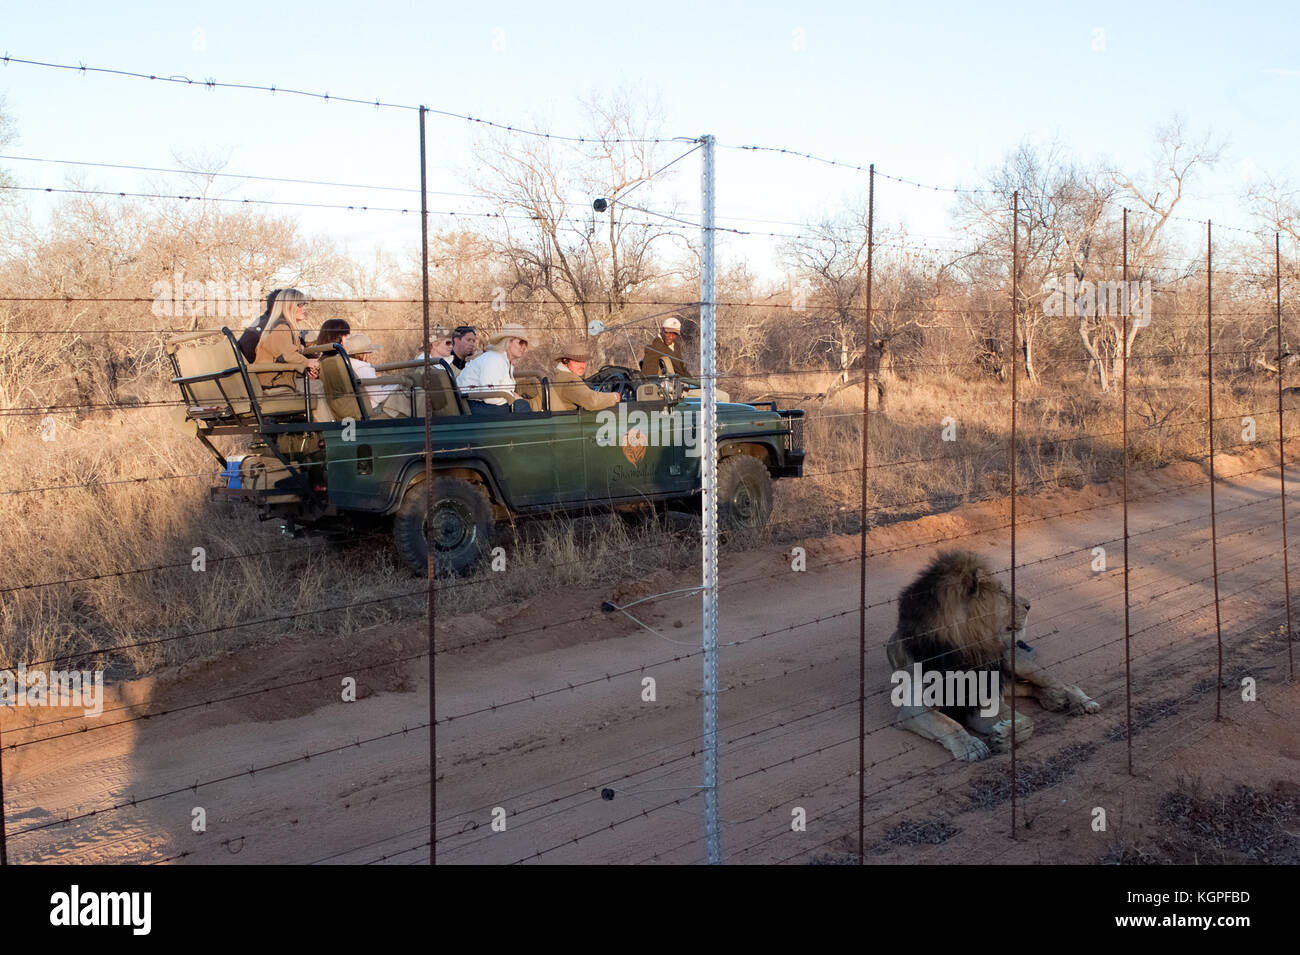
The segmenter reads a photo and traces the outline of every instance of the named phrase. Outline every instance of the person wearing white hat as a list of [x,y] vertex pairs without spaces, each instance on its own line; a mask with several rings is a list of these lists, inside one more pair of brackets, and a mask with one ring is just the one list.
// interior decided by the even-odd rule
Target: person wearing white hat
[[562,345],[558,352],[558,361],[550,387],[550,411],[569,411],[581,409],[593,412],[612,407],[621,400],[618,393],[597,392],[585,384],[584,377],[590,356],[589,346],[582,342],[571,342]]
[[526,412],[530,410],[529,402],[517,393],[513,367],[526,352],[529,344],[523,327],[515,323],[507,323],[489,336],[490,347],[479,356],[468,362],[457,378],[457,386],[471,402],[471,407],[486,404],[501,407],[512,407],[515,412]]
[[662,323],[660,336],[647,345],[640,366],[643,374],[651,377],[664,376],[690,376],[690,372],[684,358],[680,342],[681,322],[677,317],[668,317]]

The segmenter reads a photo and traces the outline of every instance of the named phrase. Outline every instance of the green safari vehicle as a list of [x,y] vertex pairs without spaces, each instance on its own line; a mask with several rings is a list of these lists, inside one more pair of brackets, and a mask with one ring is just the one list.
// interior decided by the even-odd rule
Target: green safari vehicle
[[[400,383],[419,417],[391,417],[371,409],[363,389],[395,380],[380,378],[360,384],[342,347],[322,349],[321,380],[306,388],[263,391],[257,373],[284,370],[286,366],[247,363],[228,328],[182,334],[165,343],[185,409],[183,422],[213,453],[222,466],[223,484],[212,489],[213,496],[250,503],[262,519],[279,519],[286,533],[316,532],[341,536],[390,528],[399,554],[413,570],[424,574],[430,545],[439,571],[466,572],[490,552],[495,523],[532,516],[665,507],[699,511],[701,484],[700,396],[674,379],[647,379],[630,369],[610,365],[586,379],[595,390],[619,392],[623,401],[601,412],[550,410],[549,379],[517,376],[517,390],[530,400],[528,413],[470,404],[449,375],[437,375],[432,392],[432,510],[425,481],[425,396],[408,381]],[[775,402],[735,403],[719,400],[717,407],[719,518],[722,528],[755,529],[765,526],[772,508],[772,480],[803,475],[802,409],[778,409]],[[245,455],[226,457],[212,440],[225,435],[252,435],[253,446]],[[422,367],[418,361],[375,366],[380,373]]]

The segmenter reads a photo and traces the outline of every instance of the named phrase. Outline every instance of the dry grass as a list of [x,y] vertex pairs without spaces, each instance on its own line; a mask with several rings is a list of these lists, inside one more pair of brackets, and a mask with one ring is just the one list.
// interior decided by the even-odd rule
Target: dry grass
[[[418,619],[425,605],[418,580],[399,564],[384,533],[340,547],[317,539],[287,540],[273,523],[258,523],[244,507],[207,501],[217,465],[196,440],[170,427],[168,409],[138,407],[108,415],[58,416],[54,441],[42,441],[33,418],[4,435],[0,490],[56,486],[57,490],[0,496],[0,551],[6,555],[0,593],[0,666],[96,652],[115,672],[135,674],[291,632],[343,633],[368,624]],[[872,416],[869,498],[872,525],[928,514],[1007,493],[1008,387],[994,382],[940,378],[892,382],[885,413]],[[699,532],[688,522],[629,524],[616,517],[536,522],[501,533],[509,555],[507,570],[444,583],[460,612],[521,600],[547,590],[593,587],[660,570],[695,566]],[[1079,388],[1026,386],[1019,413],[1020,493],[1110,480],[1120,467],[1119,397]],[[767,540],[859,529],[861,388],[849,388],[826,400],[806,399],[807,477],[778,483],[774,518]],[[1137,381],[1131,403],[1132,459],[1149,467],[1204,454],[1204,387],[1194,376],[1185,380]],[[1221,386],[1215,396],[1219,448],[1242,444],[1240,415],[1256,411],[1256,443],[1276,443],[1276,415],[1258,414],[1277,402],[1264,382],[1248,387]],[[811,375],[799,385],[825,392],[832,376]],[[791,383],[754,381],[738,398]],[[196,546],[206,551],[206,571],[190,569]],[[942,441],[944,418],[954,419],[956,441]],[[286,616],[291,618],[235,627],[244,621]]]
[[[1001,497],[1009,493],[1009,385],[944,377],[925,380],[899,380],[891,383],[885,413],[871,417],[868,500],[873,525],[945,511],[966,502]],[[1122,468],[1122,412],[1120,396],[1075,387],[1022,385],[1018,417],[1017,490],[1023,494],[1113,480]],[[857,531],[860,490],[861,438],[861,388],[843,390],[828,400],[807,402],[807,477],[780,488],[786,511],[807,515],[808,528]],[[1130,462],[1141,467],[1159,467],[1173,462],[1203,457],[1206,451],[1206,394],[1203,379],[1190,378],[1130,381]],[[1277,445],[1276,391],[1265,381],[1246,386],[1219,383],[1215,394],[1216,451],[1230,453]],[[1241,418],[1250,413],[1255,419],[1255,441],[1243,442]],[[953,441],[943,441],[945,419],[951,419]]]

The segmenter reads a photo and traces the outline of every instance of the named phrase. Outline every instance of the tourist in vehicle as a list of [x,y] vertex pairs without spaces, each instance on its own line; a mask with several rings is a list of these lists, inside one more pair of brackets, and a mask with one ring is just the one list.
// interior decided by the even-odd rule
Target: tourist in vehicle
[[351,332],[350,324],[346,320],[339,318],[325,320],[313,343],[317,346],[323,346],[342,342]]
[[297,387],[298,376],[305,373],[312,380],[319,376],[319,360],[303,355],[298,322],[304,321],[308,300],[305,294],[295,289],[286,289],[277,294],[265,327],[258,339],[255,355],[255,362],[280,363],[286,366],[286,371],[258,373],[263,388]]
[[402,385],[398,383],[367,384],[367,382],[377,378],[378,374],[371,361],[375,352],[382,350],[383,346],[372,342],[364,332],[349,333],[342,344],[348,355],[352,370],[358,381],[358,388],[367,398],[372,409],[378,409],[389,396],[402,389]]
[[472,326],[462,326],[454,328],[452,338],[453,342],[452,347],[453,354],[450,360],[452,366],[457,374],[464,369],[466,365],[473,355],[476,348],[476,329]]
[[457,385],[470,401],[472,407],[486,405],[511,408],[518,413],[531,410],[528,400],[517,394],[513,368],[526,352],[529,344],[524,329],[516,323],[508,323],[491,335],[489,349],[466,364],[457,379]]
[[[459,374],[460,369],[456,368],[452,361],[454,342],[452,335],[443,328],[436,328],[431,331],[430,347],[429,351],[435,362],[444,366],[453,377]],[[426,354],[422,352],[415,358],[422,361]]]
[[650,377],[669,376],[684,376],[688,378],[691,374],[684,358],[680,343],[681,321],[676,317],[668,317],[662,322],[660,335],[646,346],[640,365],[643,374]]
[[281,290],[277,289],[270,292],[267,297],[265,311],[260,315],[246,328],[242,332],[237,342],[238,347],[247,362],[252,363],[256,360],[255,356],[258,341],[272,310],[275,299]]
[[589,346],[584,342],[571,342],[562,346],[558,353],[558,361],[550,386],[550,410],[555,411],[568,411],[581,409],[593,412],[612,407],[621,401],[618,392],[598,392],[586,385],[584,378],[591,355]]

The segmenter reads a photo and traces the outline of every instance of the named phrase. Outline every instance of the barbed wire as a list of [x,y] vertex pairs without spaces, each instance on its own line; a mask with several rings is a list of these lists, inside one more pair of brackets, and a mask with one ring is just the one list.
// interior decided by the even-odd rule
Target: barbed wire
[[[279,200],[209,196],[194,194],[175,194],[63,187],[5,186],[9,191],[131,199],[152,199],[228,205],[304,208],[365,213],[374,212],[421,215],[420,208],[313,202],[297,200]],[[471,219],[541,221],[539,216],[504,212],[480,212],[449,210],[428,210],[425,215],[458,219]],[[550,221],[587,226],[588,220],[577,217],[558,217]],[[632,221],[622,223],[631,226],[645,226],[651,223]]]
[[24,59],[6,54],[0,57],[0,64],[7,66],[14,64],[87,74],[99,74],[188,86],[197,86],[208,90],[225,89],[251,91],[301,97],[323,101],[418,112],[422,110],[431,115],[460,120],[510,133],[550,140],[587,144],[607,143],[650,144],[674,142],[693,142],[697,137],[624,138],[594,136],[576,136],[545,132],[443,109],[384,101],[378,97],[373,99],[301,90],[275,85],[217,81],[214,77],[196,80],[180,75],[166,75],[92,66],[81,63],[76,65]]
[[[1198,611],[1199,610],[1204,610],[1205,608],[1213,604],[1208,604],[1203,607],[1197,608],[1196,610],[1190,611],[1189,612],[1189,613],[1193,613]],[[1270,556],[1272,555],[1264,555],[1256,559],[1256,560],[1260,560]],[[1248,590],[1254,588],[1245,588]],[[1251,502],[1254,503],[1260,503],[1258,502]],[[1183,589],[1181,588],[1175,588],[1178,589]],[[851,610],[847,612],[852,612]],[[824,749],[825,747],[821,748]]]
[[[920,773],[914,773],[906,774],[893,782],[866,794],[868,798],[873,797],[903,784],[914,782],[919,777],[931,774],[939,770],[949,769],[963,776],[969,776],[985,764],[978,763],[958,764],[955,766],[950,758],[944,758]],[[1029,745],[1023,745],[1017,748],[1017,752],[1026,755],[1032,756],[1049,748],[1052,744],[1052,737],[1039,735],[1032,738]],[[901,812],[908,811],[947,794],[948,790],[942,790],[925,798],[918,803],[913,802],[904,806],[899,810],[874,819],[872,824],[877,826]],[[937,754],[939,750],[925,744],[911,747],[872,763],[872,767],[888,761],[894,758],[916,752],[933,752]],[[1113,693],[1118,693],[1123,687],[1122,681],[1119,686],[1108,688],[1095,694],[1094,698],[1104,699]],[[1203,605],[1188,613],[1195,613],[1204,612],[1214,605],[1213,601]],[[843,836],[837,835],[825,843],[821,843],[806,851],[812,851],[838,839]],[[756,845],[769,840],[765,838],[747,848],[735,851],[732,855],[739,855]],[[788,804],[788,800],[773,808],[753,818],[758,818],[767,813]],[[856,799],[852,802],[837,808],[836,812],[856,805]],[[1156,649],[1163,649],[1178,643],[1178,638]],[[1184,657],[1189,657],[1198,652],[1204,652],[1194,647]],[[1193,696],[1203,694],[1203,690],[1193,691]],[[1055,666],[1066,661],[1058,660],[1051,665]],[[1151,656],[1155,651],[1138,656]],[[776,836],[787,834],[781,831],[777,831]],[[1280,580],[1279,576],[1271,580]],[[849,775],[857,775],[855,771]],[[691,845],[690,841],[683,845]],[[831,783],[841,781],[837,779]],[[698,837],[693,841],[698,841]]]
[[[284,622],[318,614],[333,613],[427,594],[427,587],[415,590],[321,608],[287,613],[255,620],[244,620],[196,631],[191,631],[134,643],[83,649],[43,660],[29,661],[24,665],[31,668],[61,661],[166,644],[179,640],[269,623]],[[870,552],[869,559],[916,548],[932,546],[1007,528],[1010,523],[1000,523],[893,548]],[[1018,527],[1119,505],[1120,501],[1108,501],[1018,521]],[[1130,503],[1209,484],[1206,479],[1187,484],[1157,489],[1144,495],[1129,495]],[[450,648],[458,650],[531,632],[536,628],[523,631],[513,631]],[[868,509],[875,512],[927,502],[932,495],[926,494],[914,500],[877,505]],[[1274,464],[1218,477],[1225,481],[1274,469]],[[435,588],[440,591],[477,584],[476,579],[443,583]],[[734,581],[739,584],[782,576],[788,571],[782,570],[775,573]],[[1021,487],[1054,485],[1058,483],[1054,478],[1036,482],[1025,482]],[[642,546],[633,550],[651,550],[673,545],[671,541]],[[566,621],[571,623],[599,616],[599,610]],[[582,564],[588,558],[580,557],[565,563]],[[858,560],[857,555],[840,559],[845,562]],[[778,522],[778,525],[794,526],[797,522]],[[120,576],[129,571],[100,576]],[[262,556],[256,552],[248,557]],[[553,625],[542,625],[541,630]]]

